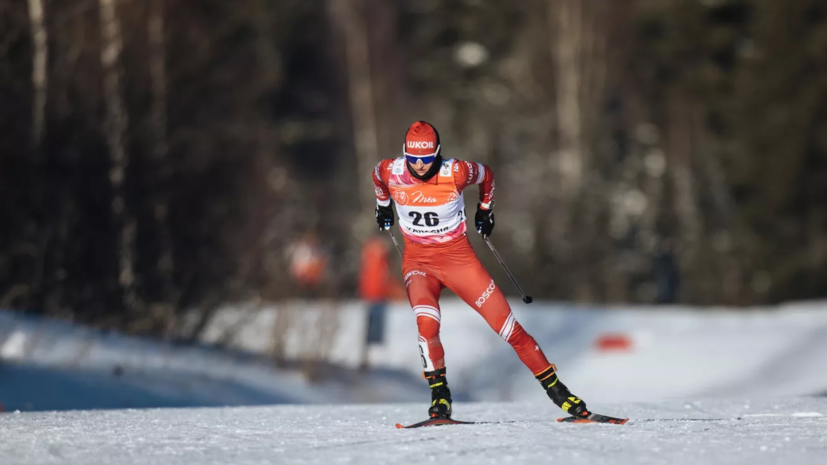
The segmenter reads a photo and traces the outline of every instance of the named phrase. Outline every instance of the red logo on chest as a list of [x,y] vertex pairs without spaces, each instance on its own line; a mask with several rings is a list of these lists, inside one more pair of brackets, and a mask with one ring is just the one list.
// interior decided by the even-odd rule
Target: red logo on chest
[[408,202],[408,196],[406,192],[405,191],[397,190],[392,195],[393,198],[395,202],[399,205],[406,205]]

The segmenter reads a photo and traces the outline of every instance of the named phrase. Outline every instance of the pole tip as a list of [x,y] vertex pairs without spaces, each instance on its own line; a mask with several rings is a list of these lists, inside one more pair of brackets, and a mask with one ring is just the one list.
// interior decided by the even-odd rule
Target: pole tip
[[530,296],[527,295],[523,297],[523,301],[527,304],[529,304],[533,302],[533,298]]

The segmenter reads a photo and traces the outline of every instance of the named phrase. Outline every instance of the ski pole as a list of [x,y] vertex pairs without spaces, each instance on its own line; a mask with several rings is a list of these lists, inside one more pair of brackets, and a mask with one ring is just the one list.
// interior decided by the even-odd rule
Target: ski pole
[[403,251],[391,229],[387,229],[393,242],[401,257],[404,257]]
[[525,294],[525,293],[512,274],[488,237],[484,237],[484,240],[491,250],[500,264],[503,268],[507,274],[522,296],[522,300],[527,304],[533,303],[533,298]]

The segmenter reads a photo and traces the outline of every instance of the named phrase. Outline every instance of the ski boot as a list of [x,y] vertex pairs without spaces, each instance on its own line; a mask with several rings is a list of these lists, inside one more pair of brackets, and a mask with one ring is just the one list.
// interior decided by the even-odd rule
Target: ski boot
[[550,367],[540,373],[536,377],[546,391],[549,398],[559,407],[567,413],[575,417],[586,417],[590,414],[584,401],[571,393],[567,387],[560,381],[556,373],[556,367],[553,363]]
[[447,384],[447,380],[445,375],[446,369],[442,368],[440,369],[422,373],[428,382],[431,389],[432,403],[428,411],[429,418],[450,418],[452,413],[451,402],[452,404],[451,394]]

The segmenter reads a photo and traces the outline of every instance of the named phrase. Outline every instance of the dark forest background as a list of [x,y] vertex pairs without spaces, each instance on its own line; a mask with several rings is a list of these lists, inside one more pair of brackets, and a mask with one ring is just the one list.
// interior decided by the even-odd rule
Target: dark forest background
[[[302,237],[316,236],[328,258],[324,281],[312,294],[329,298],[355,298],[361,242],[374,231],[371,168],[381,158],[397,157],[407,125],[422,118],[439,128],[446,156],[488,163],[497,173],[497,227],[492,238],[525,289],[538,298],[584,302],[675,303],[740,306],[825,297],[827,286],[827,3],[822,0],[416,0],[0,0],[0,308],[15,308],[138,333],[178,333],[182,314],[194,308],[207,312],[229,302],[280,300],[303,293],[289,275],[289,247]],[[472,240],[496,279],[506,280],[475,234]],[[465,196],[472,210],[476,194]]]

